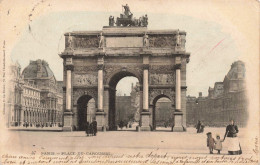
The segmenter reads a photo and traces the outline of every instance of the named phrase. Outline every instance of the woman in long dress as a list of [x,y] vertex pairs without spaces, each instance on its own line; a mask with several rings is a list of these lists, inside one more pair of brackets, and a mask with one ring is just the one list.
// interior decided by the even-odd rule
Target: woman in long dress
[[226,127],[226,133],[225,131],[224,141],[227,136],[228,152],[228,154],[231,155],[236,155],[241,154],[241,150],[239,141],[237,135],[238,131],[239,133],[238,127],[234,124],[234,120],[230,120],[230,124]]

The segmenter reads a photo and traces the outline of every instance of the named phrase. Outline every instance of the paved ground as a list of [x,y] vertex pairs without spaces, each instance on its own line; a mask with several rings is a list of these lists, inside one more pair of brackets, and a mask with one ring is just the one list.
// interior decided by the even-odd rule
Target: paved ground
[[62,127],[42,127],[44,128],[38,127],[39,128],[35,127],[26,127],[28,128],[22,127],[10,127],[12,128],[8,128],[8,130],[13,131],[62,131]]
[[[91,137],[86,137],[85,132],[82,131],[78,132],[55,132],[11,131],[8,132],[9,136],[6,136],[6,139],[0,139],[5,142],[5,147],[11,152],[24,153],[28,153],[33,150],[40,151],[54,151],[58,152],[67,151],[100,151],[129,152],[138,150],[143,151],[159,150],[169,152],[173,154],[208,154],[208,149],[206,146],[206,134],[208,131],[212,132],[214,138],[216,133],[220,134],[222,138],[225,132],[225,128],[205,128],[205,133],[197,134],[195,128],[188,128],[186,132],[169,132],[161,129],[161,131],[149,132],[121,131],[116,131],[98,132],[97,136]],[[245,138],[245,129],[241,128],[240,131],[239,136],[243,150],[243,154],[250,154],[253,152],[248,147],[247,143],[248,139]],[[223,149],[222,153],[226,155],[227,151],[225,141],[223,144]]]

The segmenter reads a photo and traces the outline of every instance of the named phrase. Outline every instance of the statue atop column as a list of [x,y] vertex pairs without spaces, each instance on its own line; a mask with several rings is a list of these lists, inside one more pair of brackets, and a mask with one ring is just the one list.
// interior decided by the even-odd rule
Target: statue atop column
[[179,33],[179,29],[176,35],[176,46],[180,46],[181,44],[181,37]]
[[103,48],[104,46],[104,36],[103,36],[101,31],[99,38],[99,48]]
[[69,32],[68,41],[67,40],[68,44],[68,45],[67,49],[72,50],[72,45],[73,39],[71,35],[70,34]]
[[149,38],[147,34],[145,32],[144,38],[143,36],[144,47],[149,47]]

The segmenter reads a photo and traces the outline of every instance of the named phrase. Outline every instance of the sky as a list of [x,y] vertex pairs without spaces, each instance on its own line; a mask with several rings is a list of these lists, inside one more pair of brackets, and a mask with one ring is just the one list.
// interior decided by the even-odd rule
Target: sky
[[[231,33],[239,32],[235,27],[227,26],[228,23],[222,24],[227,20],[220,20],[224,18],[218,15],[203,15],[203,13],[195,13],[200,16],[197,16],[176,11],[170,12],[164,12],[158,9],[159,11],[148,9],[142,10],[133,4],[129,4],[131,10],[136,18],[148,13],[148,30],[165,29],[179,29],[187,32],[186,41],[186,51],[191,54],[190,61],[187,66],[187,95],[198,96],[198,92],[202,92],[204,96],[207,95],[209,86],[213,87],[215,82],[223,81],[225,76],[228,72],[232,63],[240,58],[243,53],[239,49],[241,45],[237,42],[237,38]],[[62,80],[63,74],[63,66],[62,59],[57,55],[64,50],[64,33],[74,31],[102,30],[102,27],[108,25],[108,18],[111,14],[116,17],[120,15],[121,4],[119,4],[116,11],[114,10],[115,6],[111,7],[111,11],[106,7],[104,11],[86,10],[55,10],[34,18],[21,30],[19,38],[10,53],[13,61],[18,61],[23,69],[28,65],[30,60],[43,59],[48,62],[50,67],[54,73],[57,80]],[[127,78],[118,84],[117,89],[129,95],[132,83],[136,83],[137,80],[133,78]],[[204,17],[215,17],[205,19]],[[195,11],[186,11],[188,13]],[[195,7],[201,8],[199,5]]]

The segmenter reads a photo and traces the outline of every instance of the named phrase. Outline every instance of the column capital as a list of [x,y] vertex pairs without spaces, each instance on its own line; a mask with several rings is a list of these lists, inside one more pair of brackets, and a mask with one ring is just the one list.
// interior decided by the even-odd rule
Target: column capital
[[68,70],[69,70],[73,71],[74,69],[74,65],[65,65],[65,69]]
[[148,70],[150,66],[149,64],[143,64],[142,68],[143,66],[143,70],[147,70],[146,69]]
[[97,69],[99,70],[103,70],[104,66],[103,64],[97,64]]
[[177,69],[181,69],[181,64],[175,64],[174,67],[175,71]]

